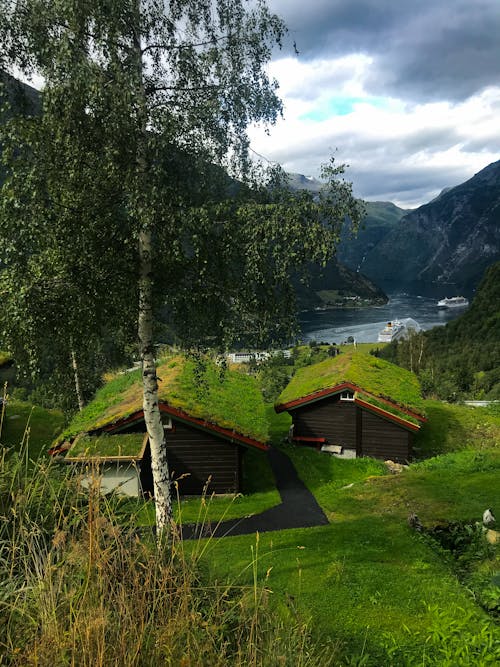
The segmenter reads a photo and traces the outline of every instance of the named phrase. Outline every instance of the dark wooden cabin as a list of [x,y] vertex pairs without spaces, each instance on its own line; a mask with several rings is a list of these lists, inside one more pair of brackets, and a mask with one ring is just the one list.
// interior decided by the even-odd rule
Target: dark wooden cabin
[[[423,415],[388,398],[376,395],[355,383],[344,381],[321,388],[320,380],[314,391],[290,400],[294,390],[283,393],[288,400],[278,404],[275,408],[277,412],[288,411],[292,418],[290,437],[291,441],[300,446],[312,446],[342,458],[352,458],[365,456],[405,463],[412,458],[413,434],[419,431],[421,422],[426,420]],[[325,383],[331,382],[331,377],[325,374],[325,364],[331,363],[335,371],[335,362],[327,361],[319,371],[319,377],[325,377]],[[348,367],[342,359],[342,374],[348,376]],[[306,372],[311,378],[314,371],[314,367],[310,367]],[[383,373],[387,367],[379,362],[379,370]]]
[[[213,361],[207,358],[201,386],[195,361],[178,353],[164,357],[158,364],[159,405],[165,431],[166,450],[171,477],[177,484],[181,495],[201,494],[206,487],[208,493],[234,493],[242,490],[242,462],[246,449],[267,450],[268,424],[262,394],[254,378],[229,369],[222,374]],[[116,489],[133,495],[153,493],[150,446],[147,440],[142,401],[142,377],[139,370],[128,374],[117,374],[76,417],[50,450],[53,455],[64,456],[64,460],[71,465],[85,465],[92,463],[98,465],[103,479],[102,487],[108,490]]]
[[[167,456],[171,478],[176,481],[181,495],[199,495],[207,488],[207,492],[219,494],[238,492],[242,490],[242,462],[245,451],[249,448],[267,451],[268,445],[248,437],[243,436],[215,424],[194,418],[182,411],[160,402],[166,438]],[[134,432],[145,432],[144,416],[142,410],[104,430],[110,435]],[[148,444],[138,464],[142,493],[153,495],[153,486],[150,449]]]

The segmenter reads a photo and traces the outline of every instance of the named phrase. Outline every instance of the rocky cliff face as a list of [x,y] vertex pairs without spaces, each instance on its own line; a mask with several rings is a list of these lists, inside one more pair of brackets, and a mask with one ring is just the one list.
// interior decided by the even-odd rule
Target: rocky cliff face
[[419,282],[424,284],[453,285],[458,289],[475,287],[487,267],[500,258],[500,160],[490,165],[463,184],[442,193],[437,199],[405,215],[394,228],[368,253],[360,268],[369,278],[382,285],[396,281],[401,285]]
[[361,270],[367,256],[397,225],[400,220],[408,211],[400,208],[390,202],[366,202],[366,216],[357,233],[353,234],[350,221],[346,221],[342,230],[341,240],[337,252],[337,259],[353,270]]

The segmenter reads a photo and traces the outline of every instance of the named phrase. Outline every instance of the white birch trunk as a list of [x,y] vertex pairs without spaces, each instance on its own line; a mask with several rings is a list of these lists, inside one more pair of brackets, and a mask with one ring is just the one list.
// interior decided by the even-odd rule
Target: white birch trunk
[[[139,300],[138,331],[143,377],[143,406],[145,422],[150,445],[156,516],[157,537],[160,538],[165,529],[172,520],[172,509],[169,472],[167,458],[165,437],[158,400],[158,382],[154,352],[153,327],[152,231],[147,216],[141,215],[145,219],[139,220]],[[147,162],[146,157],[147,133],[147,123],[146,98],[143,80],[143,64],[140,39],[140,23],[141,1],[136,0],[136,24],[134,34],[134,44],[137,61],[138,91],[137,99],[141,118],[141,126],[137,154],[138,184],[146,183]]]
[[151,453],[151,463],[153,476],[157,534],[159,537],[172,518],[172,508],[170,488],[170,479],[167,458],[165,436],[158,401],[158,382],[154,352],[153,332],[151,260],[152,246],[151,231],[142,229],[139,235],[140,276],[139,281],[139,308],[138,329],[143,377],[143,406],[145,422],[149,438]]

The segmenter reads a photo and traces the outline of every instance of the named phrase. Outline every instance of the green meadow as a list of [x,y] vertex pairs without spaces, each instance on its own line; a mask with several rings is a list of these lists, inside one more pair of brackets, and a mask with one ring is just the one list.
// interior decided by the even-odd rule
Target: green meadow
[[[326,512],[331,524],[326,526],[212,540],[206,550],[205,561],[212,577],[247,585],[255,573],[247,564],[256,553],[260,575],[273,592],[276,608],[286,615],[291,609],[310,622],[314,639],[331,641],[347,664],[388,665],[496,665],[500,659],[500,631],[495,603],[500,607],[500,589],[496,583],[500,570],[500,547],[487,548],[483,542],[471,547],[469,562],[460,566],[446,550],[427,535],[411,530],[406,519],[415,511],[426,530],[448,522],[479,523],[485,507],[500,507],[500,428],[496,417],[490,410],[432,403],[425,404],[431,420],[417,443],[424,452],[436,447],[436,431],[443,431],[442,421],[432,422],[436,411],[454,425],[457,421],[464,436],[453,445],[445,436],[442,454],[413,465],[400,474],[388,474],[383,463],[371,459],[339,460],[313,450],[283,445],[302,478]],[[488,597],[493,600],[490,614],[477,602]],[[274,438],[281,434],[274,424]],[[479,442],[475,435],[479,430],[483,434]]]
[[[299,628],[308,628],[303,638],[310,663],[301,656],[302,664],[369,665],[495,665],[500,659],[500,547],[488,545],[475,528],[486,507],[500,508],[500,421],[497,409],[472,408],[426,400],[425,409],[430,419],[417,438],[418,460],[399,474],[388,474],[384,463],[370,459],[340,460],[308,448],[297,448],[285,443],[290,418],[267,407],[272,442],[283,449],[292,460],[300,476],[325,511],[330,522],[328,526],[183,542],[183,561],[195,564],[202,580],[222,591],[259,591],[259,602],[278,626],[300,634]],[[257,452],[249,452],[245,460],[245,493],[239,496],[181,500],[177,506],[177,519],[187,523],[223,520],[258,513],[280,501],[266,457]],[[4,416],[2,443],[15,450],[29,434],[30,457],[35,458],[45,450],[63,426],[62,414],[10,400]],[[110,501],[113,514],[121,525],[143,526],[154,522],[152,503],[116,498]],[[434,528],[454,524],[459,548],[455,554],[432,536]],[[293,664],[293,655],[279,660],[278,654],[254,664]],[[417,513],[424,529],[421,534],[408,526],[409,513]],[[464,530],[471,534],[464,542]]]

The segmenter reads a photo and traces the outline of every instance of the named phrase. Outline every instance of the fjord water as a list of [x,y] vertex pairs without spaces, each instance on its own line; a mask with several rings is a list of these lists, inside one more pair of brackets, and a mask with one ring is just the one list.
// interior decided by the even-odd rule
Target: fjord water
[[437,307],[437,299],[425,296],[420,296],[403,293],[389,294],[389,302],[385,305],[354,309],[339,309],[312,311],[307,311],[300,314],[300,322],[303,342],[314,340],[318,342],[341,343],[351,336],[358,342],[376,342],[379,331],[384,327],[386,323],[395,319],[411,318],[417,321],[422,329],[427,330],[437,326],[441,326],[464,313],[466,308],[441,309]]

